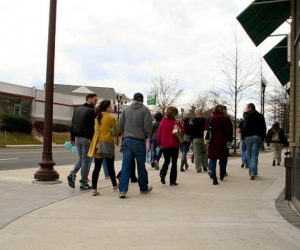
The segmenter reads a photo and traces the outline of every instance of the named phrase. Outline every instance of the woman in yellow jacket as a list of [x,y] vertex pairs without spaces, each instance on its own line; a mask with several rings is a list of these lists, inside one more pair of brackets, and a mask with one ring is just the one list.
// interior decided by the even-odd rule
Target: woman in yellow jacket
[[[100,194],[97,190],[97,184],[102,163],[104,158],[101,158],[97,151],[99,146],[100,141],[112,144],[114,144],[114,137],[118,135],[119,131],[114,118],[109,115],[112,109],[111,102],[108,100],[103,100],[100,104],[96,109],[95,127],[94,131],[94,135],[91,142],[88,154],[88,156],[94,158],[95,166],[92,175],[92,195],[96,196]],[[113,190],[117,190],[118,186],[116,179],[116,176],[114,166],[114,156],[111,158],[105,157],[107,165],[110,178],[113,186]]]

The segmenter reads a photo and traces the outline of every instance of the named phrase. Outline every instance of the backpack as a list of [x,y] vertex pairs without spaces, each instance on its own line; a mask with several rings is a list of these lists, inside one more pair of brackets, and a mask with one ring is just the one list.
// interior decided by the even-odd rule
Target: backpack
[[273,130],[273,134],[271,139],[273,143],[274,142],[279,142],[280,141],[280,137],[278,133],[278,131]]

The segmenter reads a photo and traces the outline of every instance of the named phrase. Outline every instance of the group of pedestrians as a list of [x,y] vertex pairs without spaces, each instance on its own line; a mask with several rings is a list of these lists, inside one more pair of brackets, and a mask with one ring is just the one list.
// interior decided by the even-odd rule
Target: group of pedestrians
[[[160,180],[162,184],[166,184],[166,179],[170,165],[169,184],[177,187],[177,161],[181,150],[180,171],[184,172],[189,168],[187,155],[192,145],[195,169],[198,173],[208,172],[214,186],[218,184],[217,165],[219,165],[219,179],[223,180],[227,173],[226,169],[229,155],[228,143],[233,141],[233,128],[231,120],[228,116],[226,106],[218,105],[214,108],[212,115],[206,118],[202,115],[202,109],[196,108],[194,118],[186,116],[181,121],[176,119],[178,115],[178,108],[171,106],[166,108],[164,115],[160,112],[154,113],[154,122],[152,122],[152,116],[149,109],[143,103],[143,97],[142,93],[135,93],[132,104],[123,110],[118,125],[115,118],[110,115],[112,105],[110,100],[104,100],[96,107],[98,97],[94,94],[86,95],[86,103],[75,109],[73,116],[71,130],[71,142],[77,145],[79,158],[68,176],[68,182],[70,187],[74,188],[77,171],[81,170],[80,190],[92,189],[92,195],[96,196],[100,194],[97,187],[101,166],[105,162],[108,174],[114,190],[119,190],[119,198],[126,198],[130,177],[132,182],[138,182],[140,192],[144,194],[152,191],[153,187],[149,185],[148,174],[145,166],[147,150],[146,141],[150,140],[151,166],[159,171]],[[263,142],[266,136],[266,126],[264,116],[256,111],[254,104],[249,103],[239,125],[242,147],[242,166],[248,166],[250,179],[254,180],[257,175],[258,155]],[[280,164],[280,145],[284,138],[278,124],[274,124],[273,129],[268,131],[267,141],[275,151],[273,165]],[[121,150],[123,157],[121,170],[116,177],[114,163],[114,145],[116,136],[122,136]],[[92,175],[92,187],[88,183],[88,177],[92,159],[94,159],[95,165]],[[110,149],[111,154],[103,154],[103,148]],[[162,155],[164,160],[160,169],[159,162]],[[135,172],[135,165],[137,169],[137,178]]]

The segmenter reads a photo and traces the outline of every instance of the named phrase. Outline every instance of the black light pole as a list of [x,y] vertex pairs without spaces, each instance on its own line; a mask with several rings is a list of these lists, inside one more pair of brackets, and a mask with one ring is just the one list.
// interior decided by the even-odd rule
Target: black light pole
[[56,12],[57,0],[50,0],[50,9],[49,20],[48,39],[47,62],[46,85],[45,101],[44,124],[44,139],[43,146],[42,161],[39,163],[40,167],[34,175],[35,182],[43,182],[60,183],[59,179],[59,175],[54,168],[55,163],[52,158],[52,133],[53,111],[53,102],[54,72],[55,50],[55,43],[56,21]]
[[[117,94],[116,96],[117,100],[117,120],[119,124],[120,107],[120,103],[122,99],[122,95]],[[119,145],[119,135],[117,135],[117,143],[115,144]]]
[[183,122],[184,109],[185,108],[181,108],[181,118]]

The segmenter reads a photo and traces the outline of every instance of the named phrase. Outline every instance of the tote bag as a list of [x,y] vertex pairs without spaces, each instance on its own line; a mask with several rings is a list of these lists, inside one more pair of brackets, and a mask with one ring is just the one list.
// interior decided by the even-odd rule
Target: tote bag
[[115,154],[115,148],[114,144],[109,143],[101,141],[100,140],[99,146],[97,152],[101,157],[106,158],[113,158]]

